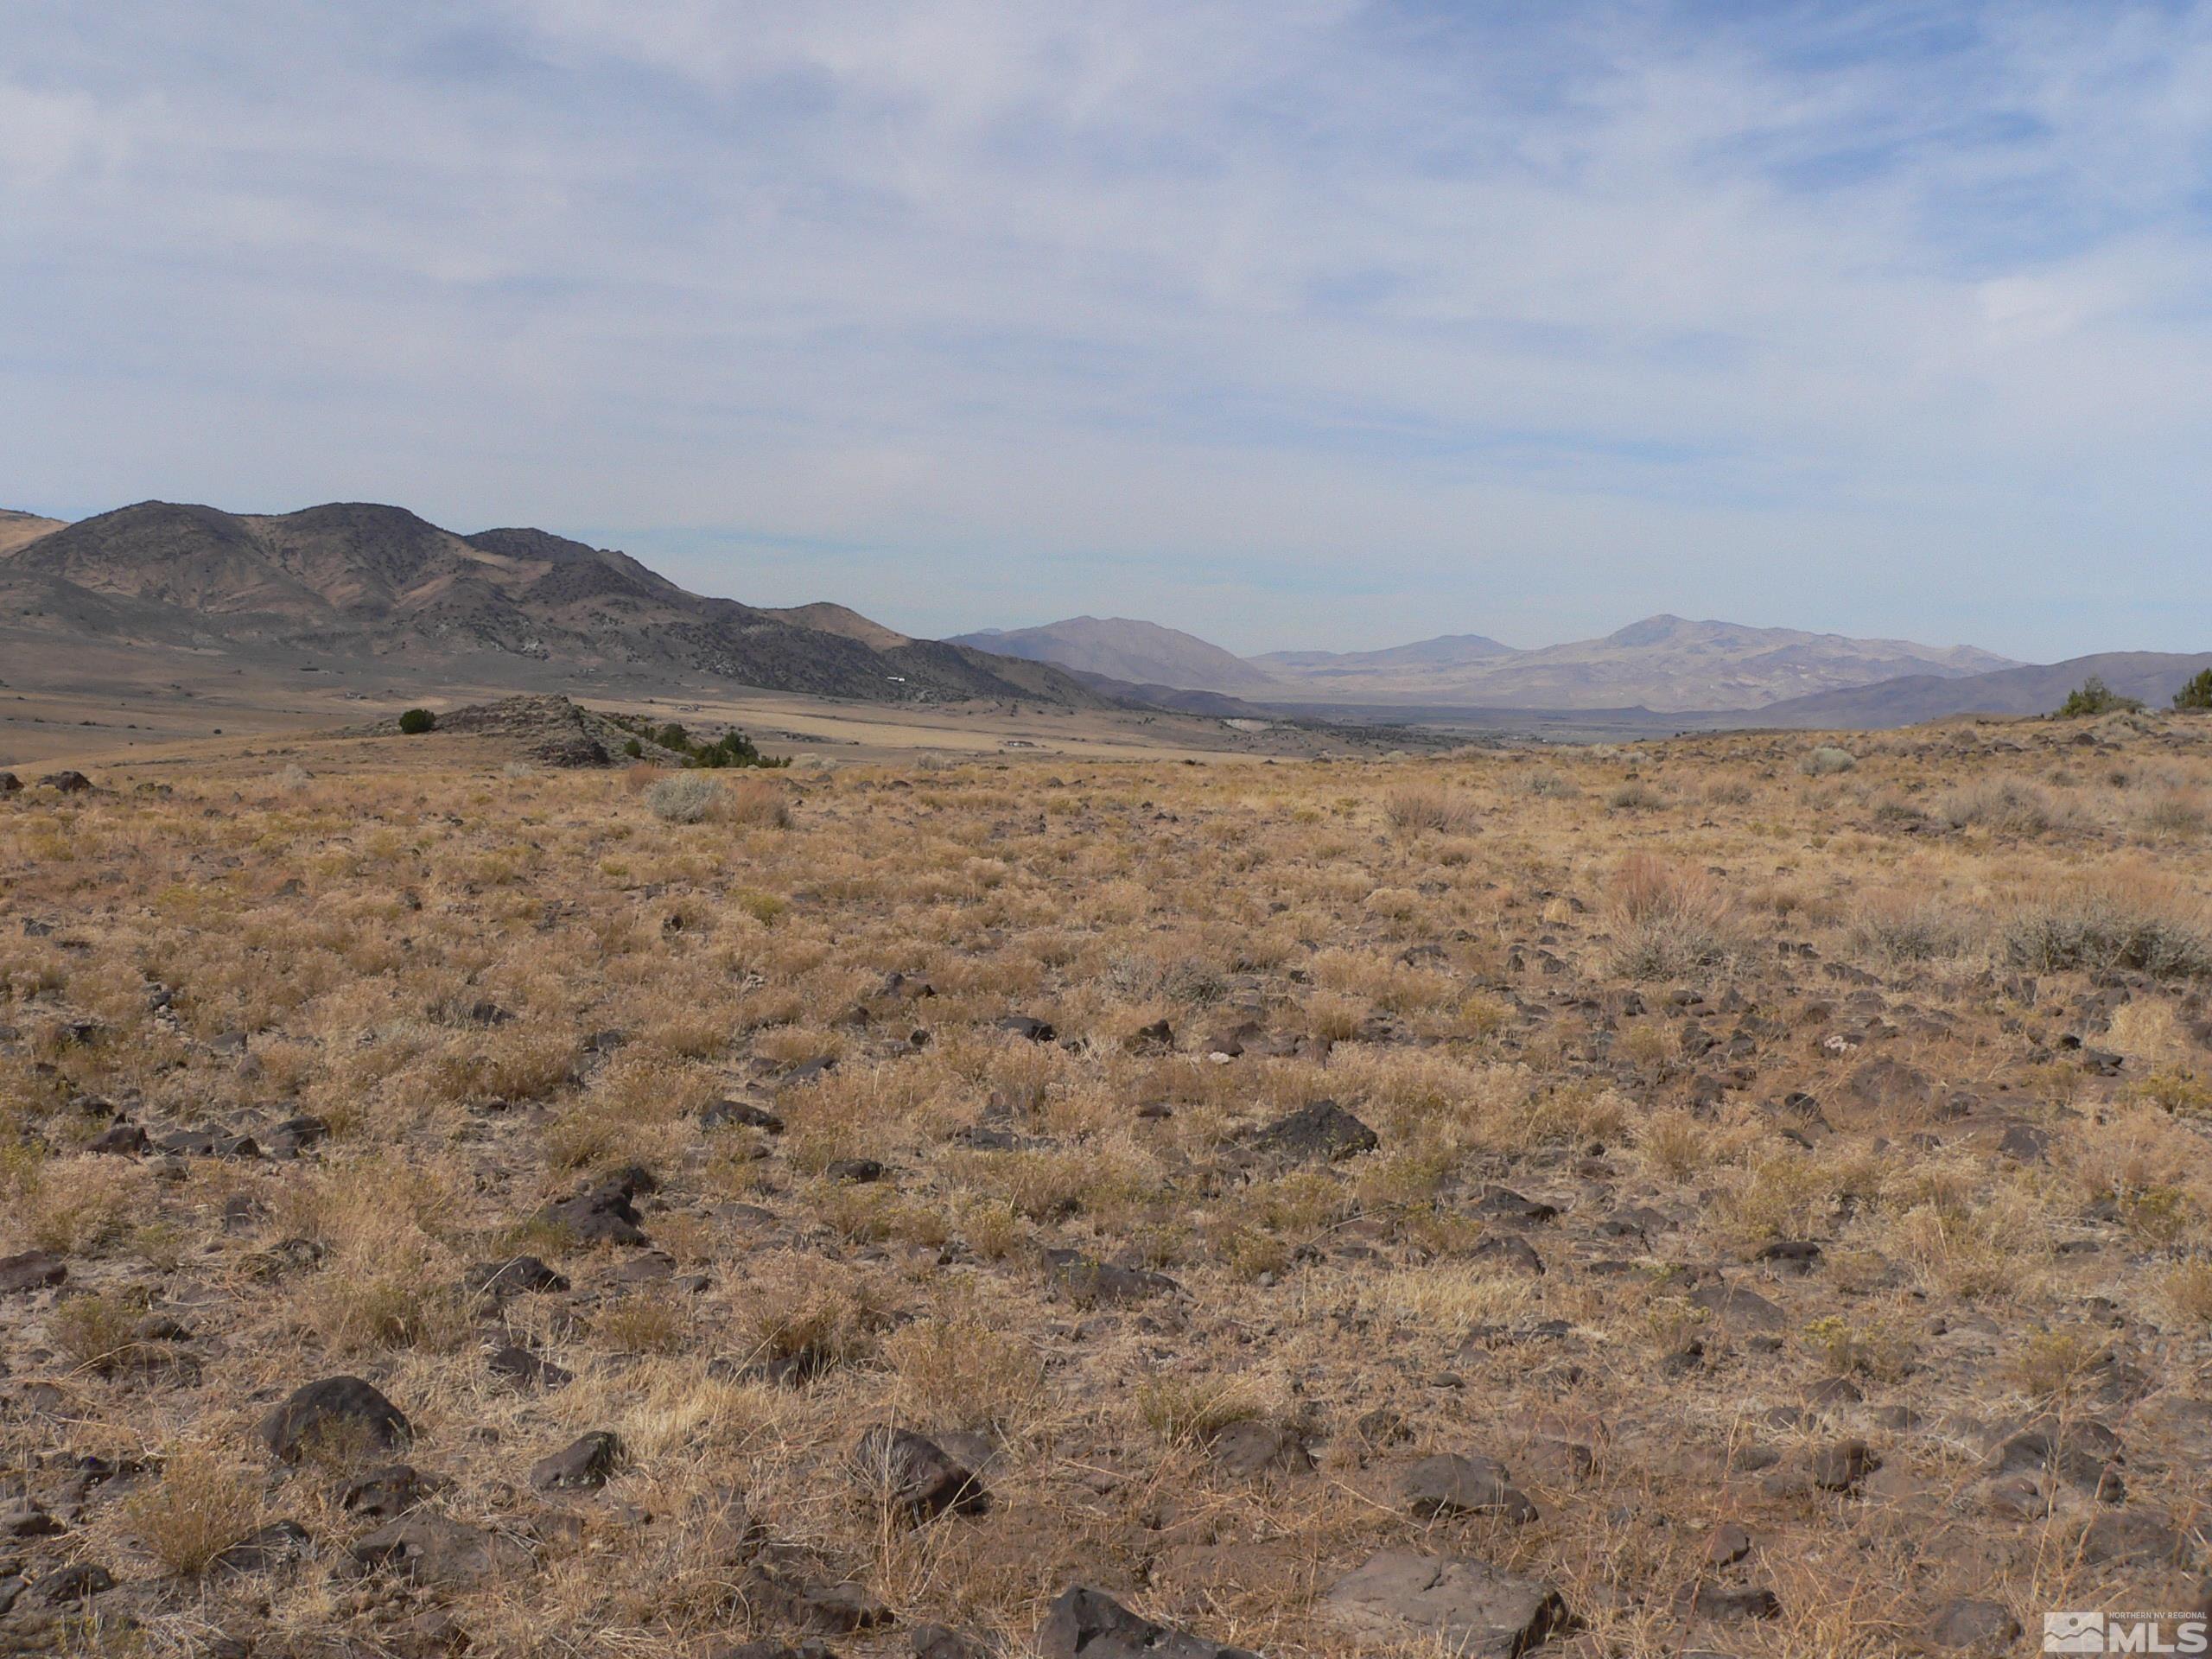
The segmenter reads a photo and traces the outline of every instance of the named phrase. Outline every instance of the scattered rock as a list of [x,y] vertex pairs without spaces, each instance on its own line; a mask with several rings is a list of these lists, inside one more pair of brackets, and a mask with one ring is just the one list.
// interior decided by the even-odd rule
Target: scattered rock
[[593,1431],[583,1434],[561,1450],[538,1460],[530,1471],[531,1485],[541,1491],[595,1490],[602,1487],[620,1462],[621,1448],[618,1438],[608,1431]]
[[212,1568],[239,1574],[268,1572],[305,1560],[312,1550],[312,1539],[304,1528],[287,1518],[264,1527],[222,1550],[209,1563]]
[[1249,1143],[1256,1151],[1299,1161],[1336,1161],[1377,1148],[1378,1139],[1371,1128],[1334,1101],[1324,1099],[1309,1103],[1270,1123],[1253,1135]]
[[488,1367],[493,1374],[521,1392],[542,1392],[561,1388],[573,1380],[573,1374],[563,1367],[519,1346],[510,1344],[499,1347],[489,1356]]
[[1997,1602],[1960,1597],[1941,1605],[1929,1615],[1929,1640],[1934,1646],[1951,1649],[2007,1649],[2023,1636],[2022,1626],[2005,1606]]
[[1535,1505],[1513,1484],[1504,1465],[1483,1455],[1440,1454],[1423,1459],[1407,1472],[1401,1488],[1408,1510],[1419,1517],[1432,1518],[1467,1514],[1495,1514],[1519,1525],[1539,1518]]
[[420,1585],[441,1589],[463,1590],[515,1580],[535,1572],[533,1553],[512,1539],[452,1518],[418,1511],[375,1529],[353,1545],[350,1557],[359,1569],[390,1571]]
[[1321,1609],[1357,1640],[1368,1644],[1394,1646],[1413,1643],[1435,1643],[1463,1659],[1514,1659],[1571,1626],[1568,1609],[1554,1587],[1541,1580],[1510,1573],[1474,1558],[1425,1555],[1387,1548],[1337,1582],[1321,1599]]
[[1306,1473],[1314,1469],[1313,1460],[1301,1436],[1287,1424],[1262,1419],[1247,1419],[1229,1424],[1214,1433],[1207,1442],[1208,1458],[1217,1471],[1233,1478],[1256,1479],[1268,1475]]
[[908,1429],[877,1424],[863,1432],[853,1452],[853,1465],[863,1482],[903,1511],[912,1521],[923,1522],[947,1510],[977,1513],[988,1506],[988,1495],[976,1473],[932,1440]]
[[1100,1306],[1136,1301],[1179,1289],[1175,1281],[1151,1271],[1102,1262],[1074,1249],[1052,1249],[1043,1252],[1051,1282],[1079,1306]]
[[1066,1590],[1053,1602],[1034,1642],[1039,1659],[1256,1659],[1256,1656],[1142,1618],[1101,1591],[1078,1586]]
[[42,1250],[33,1249],[0,1259],[0,1294],[14,1294],[59,1286],[67,1279],[67,1267],[60,1258]]
[[340,1460],[358,1459],[373,1450],[391,1451],[404,1446],[411,1438],[411,1427],[404,1415],[375,1387],[357,1376],[336,1376],[302,1386],[264,1421],[259,1433],[264,1442],[282,1462],[295,1463],[305,1455],[327,1456]]

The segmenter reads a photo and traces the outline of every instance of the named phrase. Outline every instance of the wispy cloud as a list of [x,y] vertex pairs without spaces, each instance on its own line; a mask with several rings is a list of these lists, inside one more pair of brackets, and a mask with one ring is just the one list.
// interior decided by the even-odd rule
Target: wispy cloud
[[0,14],[0,499],[73,512],[153,493],[270,508],[346,494],[404,500],[465,528],[524,518],[621,543],[701,584],[771,603],[832,595],[930,632],[1090,610],[1156,614],[1238,646],[1385,643],[1449,627],[1537,643],[1664,608],[2058,653],[2118,644],[2201,647],[2212,623],[2198,533],[2212,502],[2212,16],[2185,4],[1388,4],[1320,0],[1106,0],[1066,8],[930,0],[799,8],[681,0],[542,0],[354,8],[29,0]]

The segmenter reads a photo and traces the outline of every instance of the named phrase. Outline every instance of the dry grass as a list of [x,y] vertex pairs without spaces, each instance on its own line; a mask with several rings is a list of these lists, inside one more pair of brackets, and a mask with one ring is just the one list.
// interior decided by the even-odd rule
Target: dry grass
[[[1083,1581],[1202,1636],[1293,1659],[1346,1651],[1317,1596],[1379,1548],[1473,1554],[1558,1583],[1590,1632],[1543,1653],[1725,1650],[1751,1659],[1884,1650],[1948,1595],[2103,1606],[2160,1592],[2075,1549],[2089,1503],[2029,1522],[1991,1512],[1969,1425],[2089,1414],[2125,1441],[2129,1509],[2193,1525],[2196,1460],[2163,1451],[2152,1402],[2195,1399],[2211,1318],[2211,849],[2189,812],[2212,780],[2212,727],[2150,721],[2092,756],[2037,723],[1853,738],[1846,770],[1808,738],[1735,734],[1618,749],[1254,766],[986,759],[778,774],[309,769],[289,783],[264,758],[159,778],[173,791],[0,801],[0,1243],[62,1256],[67,1281],[1,1298],[0,1441],[27,1500],[58,1507],[85,1454],[159,1464],[10,1549],[29,1576],[81,1558],[116,1572],[149,1654],[205,1651],[209,1630],[394,1649],[401,1621],[439,1607],[484,1651],[616,1659],[805,1633],[740,1593],[762,1554],[884,1598],[897,1624],[830,1638],[841,1652],[884,1654],[934,1622],[1022,1652],[1056,1592]],[[338,1507],[335,1469],[275,1470],[251,1424],[300,1382],[345,1371],[374,1380],[415,1423],[408,1461],[448,1481],[428,1511],[529,1543],[530,1565],[450,1590],[352,1579],[340,1564],[369,1522]],[[913,1525],[853,1473],[853,1446],[872,1423],[908,1427],[986,1465],[989,1507]],[[1414,1459],[1446,1451],[1498,1457],[1543,1511],[1532,1525],[1409,1516],[1398,1486]],[[1779,1619],[1684,1623],[1673,1612],[1719,1519],[1762,1541],[1727,1581],[1777,1589]],[[277,1140],[302,1112],[327,1130],[293,1158],[92,1153],[111,1122]],[[1789,1478],[1843,1433],[1876,1444],[1885,1484],[1853,1499],[1730,1468],[1754,1444]],[[594,1428],[619,1434],[626,1459],[607,1493],[552,1499],[529,1489],[531,1463]],[[1358,1116],[1380,1144],[1337,1159],[1262,1141],[1266,1126],[1325,1099]],[[620,1176],[650,1247],[586,1242],[545,1209]],[[279,1516],[312,1533],[311,1561],[271,1574],[208,1571],[214,1554]],[[473,1277],[523,1251],[544,1257],[569,1287],[487,1296]],[[513,1343],[574,1375],[542,1392],[495,1376],[487,1355]],[[1231,1469],[1224,1448],[1294,1434],[1319,1468]],[[1796,1417],[1808,1390],[1840,1375],[1866,1399]],[[1713,1287],[1755,1291],[1774,1322],[1733,1325]]]
[[1724,887],[1708,874],[1648,853],[1636,853],[1623,860],[1608,887],[1609,914],[1613,925],[1611,958],[1615,971],[1635,981],[1664,980],[1727,963],[1740,950],[1734,905]]

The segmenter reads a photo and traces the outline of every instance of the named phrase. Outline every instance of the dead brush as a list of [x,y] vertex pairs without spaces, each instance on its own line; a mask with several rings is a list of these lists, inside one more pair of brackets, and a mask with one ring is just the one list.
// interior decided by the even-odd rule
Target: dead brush
[[1045,1395],[1045,1362],[1027,1338],[992,1324],[974,1312],[917,1321],[890,1334],[881,1353],[898,1377],[899,1390],[916,1419],[965,1429],[1008,1432],[1037,1410]]
[[1148,1377],[1135,1391],[1139,1420],[1161,1441],[1173,1447],[1199,1446],[1230,1425],[1266,1416],[1268,1404],[1259,1385],[1247,1377],[1166,1376]]
[[1853,953],[1894,968],[1962,955],[1972,946],[1977,931],[1970,918],[1948,909],[1899,893],[1870,898],[1860,906],[1849,925],[1846,937]]
[[2003,924],[1999,934],[1999,956],[2007,967],[2028,972],[2140,973],[2162,981],[2212,979],[2212,931],[2208,931],[2204,902],[2169,879],[2139,868],[2117,873],[2056,899],[2021,909]]
[[158,1484],[131,1494],[124,1503],[124,1524],[152,1555],[175,1573],[193,1577],[203,1572],[224,1551],[251,1535],[262,1513],[261,1482],[244,1467],[204,1447],[172,1452],[164,1459]]
[[2037,837],[2075,824],[2080,816],[2071,804],[2062,802],[2049,790],[2028,779],[2000,777],[1979,779],[1950,791],[1935,805],[1935,817],[1953,828],[1980,827],[1996,833],[2023,837]]
[[723,790],[717,814],[721,822],[746,828],[788,829],[793,822],[788,791],[781,784],[761,777],[741,781]]
[[1637,981],[1665,980],[1733,963],[1743,950],[1732,899],[1719,882],[1707,873],[1640,852],[1623,860],[1610,884],[1606,913],[1611,933],[1611,960],[1615,971]]
[[1405,785],[1389,791],[1382,799],[1385,816],[1391,827],[1403,834],[1427,831],[1442,835],[1467,836],[1480,828],[1481,810],[1472,798],[1436,785]]

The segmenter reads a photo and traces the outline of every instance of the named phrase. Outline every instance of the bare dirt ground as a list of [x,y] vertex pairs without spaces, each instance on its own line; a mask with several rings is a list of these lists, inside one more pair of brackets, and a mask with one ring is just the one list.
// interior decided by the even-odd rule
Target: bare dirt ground
[[2212,1427],[2211,1056],[2212,721],[2120,716],[2095,723],[1971,723],[1862,740],[1713,736],[1632,748],[1225,766],[1075,753],[964,759],[818,749],[785,773],[550,772],[466,738],[199,740],[0,798],[0,1650],[160,1655],[859,1655],[1341,1653],[1831,1655],[2037,1646],[2044,1610],[2196,1607]]

